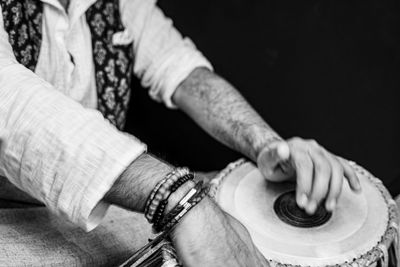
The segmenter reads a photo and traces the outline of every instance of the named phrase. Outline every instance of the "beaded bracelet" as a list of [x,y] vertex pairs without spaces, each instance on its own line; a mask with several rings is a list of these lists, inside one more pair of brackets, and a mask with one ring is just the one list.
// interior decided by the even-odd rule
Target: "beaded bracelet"
[[154,216],[151,222],[157,225],[159,221],[163,215],[166,207],[168,204],[169,197],[181,186],[190,180],[193,180],[194,176],[192,173],[190,173],[186,175],[181,177],[174,183],[166,194],[166,196],[163,196],[163,200],[160,203],[157,208]]
[[166,228],[166,225],[173,225],[177,223],[175,218],[179,218],[177,221],[184,215],[203,198],[208,191],[208,187],[203,189],[203,182],[201,181],[194,186],[167,215],[160,221],[153,225],[154,232],[158,232]]
[[175,170],[166,175],[163,179],[159,181],[153,189],[146,202],[145,211],[144,209],[144,214],[147,214],[149,209],[150,205],[154,198],[156,193],[159,189],[163,183],[165,183],[166,180],[169,179],[170,176],[174,174]]
[[153,218],[156,212],[157,207],[159,206],[161,201],[163,200],[169,195],[170,189],[178,180],[179,178],[188,174],[189,170],[186,168],[177,168],[175,172],[163,183],[157,191],[153,200],[150,205],[147,218],[148,218],[149,222],[153,222]]
[[175,170],[167,174],[165,178],[160,181],[155,187],[152,192],[146,204],[145,212],[145,216],[149,222],[152,222],[157,208],[162,200],[167,196],[171,187],[179,178],[188,174],[189,170],[186,168],[176,168]]

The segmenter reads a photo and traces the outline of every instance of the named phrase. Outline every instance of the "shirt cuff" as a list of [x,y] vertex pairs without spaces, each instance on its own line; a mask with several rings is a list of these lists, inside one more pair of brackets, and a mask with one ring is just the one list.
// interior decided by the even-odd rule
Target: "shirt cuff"
[[107,134],[106,132],[104,137],[107,137],[107,144],[101,150],[106,152],[100,161],[97,161],[99,168],[95,175],[91,176],[90,178],[81,176],[87,180],[86,182],[78,181],[80,184],[76,189],[75,194],[72,193],[76,185],[73,181],[65,182],[60,194],[58,201],[58,207],[55,207],[57,212],[66,213],[65,215],[74,223],[86,231],[91,231],[100,224],[110,205],[102,199],[127,167],[143,153],[146,152],[146,146],[135,138],[127,134],[119,133],[116,134],[115,131],[111,131]]
[[[131,149],[127,150],[125,145],[120,147],[121,155],[115,155],[118,159],[117,164],[108,170],[105,170],[105,177],[100,175],[93,179],[91,186],[86,188],[86,197],[82,198],[81,209],[81,213],[79,216],[78,224],[86,231],[90,231],[97,227],[105,216],[110,204],[106,203],[103,199],[105,195],[111,188],[115,182],[126,168],[143,153],[146,152],[146,146],[142,144],[139,147],[136,142],[135,146],[131,146]],[[129,141],[126,145],[128,145]]]
[[170,57],[166,58],[159,68],[160,73],[155,75],[160,77],[159,82],[152,85],[149,91],[149,95],[155,100],[159,102],[163,102],[168,108],[175,109],[178,107],[172,102],[172,96],[179,85],[188,77],[191,72],[197,68],[204,67],[213,71],[213,68],[210,62],[205,58],[201,52],[197,50],[191,40],[185,37],[184,41],[184,45],[178,52],[172,53]]

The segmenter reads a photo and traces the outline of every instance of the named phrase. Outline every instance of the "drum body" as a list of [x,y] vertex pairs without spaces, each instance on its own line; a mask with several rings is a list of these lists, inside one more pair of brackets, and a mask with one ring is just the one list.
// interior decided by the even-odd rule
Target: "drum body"
[[272,183],[267,181],[253,164],[240,160],[230,165],[211,181],[211,195],[223,209],[241,222],[248,230],[255,244],[263,255],[267,258],[272,266],[307,266],[311,267],[334,266],[398,266],[398,228],[397,223],[398,217],[396,204],[380,181],[355,163],[351,163],[356,171],[362,185],[362,194],[356,194],[351,191],[347,183],[344,183],[341,195],[338,201],[336,210],[330,215],[326,212],[311,218],[305,218],[299,215],[298,207],[293,208],[295,184],[291,183]]

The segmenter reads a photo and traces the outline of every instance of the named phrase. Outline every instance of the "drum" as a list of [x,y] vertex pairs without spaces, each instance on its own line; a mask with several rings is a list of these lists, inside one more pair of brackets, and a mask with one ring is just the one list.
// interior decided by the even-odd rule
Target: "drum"
[[241,222],[248,230],[255,244],[271,265],[279,267],[300,266],[318,267],[325,266],[356,266],[360,267],[371,266],[400,266],[398,255],[399,251],[398,242],[398,212],[396,204],[381,182],[360,166],[351,163],[356,171],[362,186],[362,194],[356,194],[351,191],[347,183],[344,183],[341,195],[338,201],[336,210],[330,214],[321,206],[314,215],[310,216],[296,205],[294,190],[296,186],[292,183],[272,183],[267,181],[252,163],[241,160],[230,165],[211,181],[211,195],[223,209]]

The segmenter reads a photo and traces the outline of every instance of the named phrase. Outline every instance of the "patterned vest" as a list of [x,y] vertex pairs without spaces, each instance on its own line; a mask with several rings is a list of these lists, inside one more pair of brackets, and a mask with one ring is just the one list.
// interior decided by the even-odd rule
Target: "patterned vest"
[[[133,51],[132,44],[126,45],[112,45],[112,38],[113,34],[124,30],[120,16],[118,0],[99,0],[86,11],[86,17],[91,33],[93,52],[93,57],[98,100],[98,109],[104,116],[107,119],[118,128],[122,130],[125,124],[127,111],[130,98],[131,85],[133,70]],[[9,41],[13,49],[14,54],[18,62],[33,71],[34,71],[37,64],[41,46],[42,34],[42,23],[43,5],[41,1],[35,0],[0,0],[4,22],[4,27],[9,36]]]

